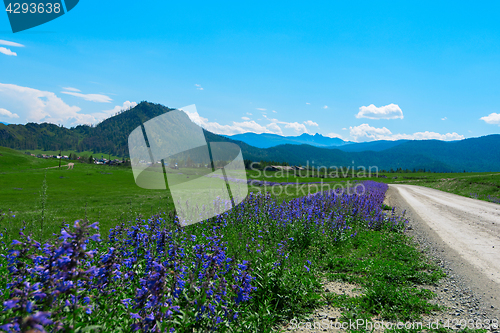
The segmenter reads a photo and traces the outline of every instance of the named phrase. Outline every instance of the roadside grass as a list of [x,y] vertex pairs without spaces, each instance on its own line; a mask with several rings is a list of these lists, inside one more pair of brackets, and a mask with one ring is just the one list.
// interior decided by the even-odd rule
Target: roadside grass
[[406,180],[397,181],[397,183],[418,185],[436,189],[447,192],[463,196],[491,202],[500,203],[500,173],[495,174],[445,174],[440,177],[429,177],[424,179],[414,180],[410,179]]
[[[293,237],[298,240],[290,244],[289,270],[273,270],[273,261],[264,254],[240,259],[251,259],[259,289],[254,295],[254,301],[245,305],[241,310],[241,315],[244,319],[240,328],[250,332],[267,332],[277,325],[293,318],[303,318],[323,304],[330,304],[343,309],[343,320],[355,319],[418,320],[424,314],[442,309],[430,302],[434,295],[421,286],[437,283],[444,273],[414,247],[408,237],[401,233],[388,230],[367,230],[360,220],[353,225],[352,233],[356,237],[343,237],[334,242],[321,242],[322,234],[306,233],[298,228]],[[5,213],[10,208],[16,217],[1,225],[8,229],[5,240],[12,239],[23,226],[37,238],[49,239],[53,233],[59,233],[62,224],[85,218],[91,221],[99,221],[104,239],[108,230],[126,221],[134,221],[137,217],[173,211],[173,203],[169,192],[164,190],[144,190],[135,185],[131,168],[92,165],[76,163],[74,170],[44,169],[58,165],[58,161],[39,159],[0,147],[0,209]],[[388,183],[442,184],[443,177],[457,179],[466,194],[465,185],[478,186],[477,193],[495,195],[495,190],[486,189],[500,183],[500,177],[481,174],[410,174],[414,178],[404,179],[408,174],[387,174],[388,179],[376,178],[371,179]],[[339,296],[331,293],[322,295],[320,277],[326,277],[332,281],[344,281],[357,284],[363,289],[362,295],[355,297]],[[258,233],[257,229],[234,227],[225,231],[229,242],[228,253],[237,257],[244,252],[241,232],[247,236]],[[290,187],[298,191],[282,192],[274,197],[277,203],[304,195],[295,187]],[[202,236],[197,224],[186,228],[187,233]],[[327,179],[333,183],[344,183],[349,180],[353,182],[367,179],[349,178],[345,179]],[[314,182],[323,179],[314,177],[297,177],[298,182]],[[268,191],[269,187],[253,186],[249,190],[254,193]],[[308,266],[314,274],[307,274],[303,264],[308,260],[312,263]],[[318,186],[311,186],[310,193],[322,191]],[[7,276],[5,263],[0,269],[0,274]],[[44,215],[43,229],[40,234],[40,222]],[[272,181],[287,181],[280,177],[275,177]],[[2,279],[0,288],[4,289],[6,281]],[[450,332],[453,330],[438,330],[435,332]],[[4,253],[8,250],[3,246],[0,250]],[[391,207],[381,206],[386,212]],[[110,318],[110,325],[117,320]],[[44,195],[44,179],[47,187]],[[403,333],[412,330],[398,330]],[[450,191],[459,189],[450,187]],[[269,245],[275,244],[269,239]],[[129,315],[124,312],[121,317]]]
[[341,171],[334,173],[334,177],[324,177],[326,172],[310,171],[295,172],[251,170],[247,172],[249,179],[265,180],[271,182],[324,182],[323,189],[332,188],[337,184],[348,183],[353,183],[357,181],[370,180],[388,184],[404,184],[424,186],[463,196],[496,203],[500,203],[500,172],[468,173],[432,173],[428,172],[404,173],[374,173],[370,176],[367,170],[366,177],[352,177],[352,172],[347,172],[344,178]]
[[[222,238],[228,243],[223,245],[228,257],[234,258],[236,263],[248,261],[252,269],[251,273],[255,278],[253,286],[257,287],[250,301],[244,303],[238,308],[239,320],[227,327],[227,331],[258,332],[271,332],[274,327],[293,318],[301,319],[326,302],[345,308],[343,320],[357,318],[417,319],[423,314],[439,308],[427,302],[433,296],[429,291],[416,289],[414,285],[434,283],[443,275],[438,269],[426,261],[422,254],[410,246],[408,238],[402,234],[405,224],[399,219],[374,218],[381,224],[367,224],[369,216],[377,216],[381,210],[382,192],[377,199],[346,197],[337,200],[327,199],[330,204],[324,207],[321,198],[303,198],[295,203],[280,203],[271,197],[254,196],[249,203],[207,223],[188,226],[176,237],[175,243],[201,241],[210,235]],[[86,315],[82,312],[78,314],[79,329],[99,326],[101,332],[112,327],[128,328],[135,321],[130,321],[126,308],[114,299],[117,308],[110,309],[99,307],[99,314]],[[334,296],[322,299],[320,278],[325,275],[331,279],[339,279],[358,283],[365,290],[362,297],[348,299]],[[196,327],[188,310],[179,314],[179,320],[187,325],[179,332],[190,332]],[[123,298],[134,298],[132,291],[139,287],[134,282],[125,288],[112,285]],[[379,204],[369,213],[355,207],[362,207],[367,200]],[[116,244],[104,244],[99,253],[106,254],[112,248],[126,244],[119,240]],[[98,304],[106,304],[99,294],[90,294],[90,298]],[[339,218],[339,223],[323,223],[328,216]],[[161,214],[167,224],[172,226],[172,215]],[[325,211],[308,209],[308,204],[313,208],[325,207]],[[134,253],[133,249],[124,248],[124,253]],[[186,255],[189,255],[191,246],[186,246]],[[135,231],[134,222],[129,224]],[[141,244],[137,249],[145,250]],[[136,264],[142,266],[142,260]],[[3,262],[2,269],[7,267]]]
[[351,297],[332,294],[325,296],[325,301],[337,307],[344,308],[344,320],[364,319],[366,320],[383,319],[387,321],[416,321],[421,320],[421,315],[440,310],[438,306],[427,302],[434,297],[433,292],[417,287],[423,285],[431,285],[437,283],[444,274],[438,266],[431,262],[415,248],[408,237],[400,233],[369,231],[360,231],[357,237],[330,252],[322,258],[322,262],[326,277],[331,281],[343,281],[359,285],[364,291],[361,296]]

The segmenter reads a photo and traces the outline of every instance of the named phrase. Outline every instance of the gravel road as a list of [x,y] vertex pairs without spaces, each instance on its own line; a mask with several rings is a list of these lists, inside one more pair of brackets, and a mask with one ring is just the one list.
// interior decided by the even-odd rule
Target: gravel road
[[401,211],[405,210],[410,222],[410,229],[408,233],[444,270],[448,275],[436,290],[439,302],[449,305],[451,310],[448,314],[465,317],[484,318],[492,319],[500,317],[500,205],[460,196],[429,188],[411,185],[390,185],[385,202]]

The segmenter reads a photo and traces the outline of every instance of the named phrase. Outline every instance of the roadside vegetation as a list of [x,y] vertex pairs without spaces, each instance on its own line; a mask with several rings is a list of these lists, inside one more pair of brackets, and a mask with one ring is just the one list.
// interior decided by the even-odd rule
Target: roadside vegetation
[[[145,190],[135,186],[131,168],[76,164],[74,170],[46,169],[58,165],[58,161],[38,159],[3,148],[0,152],[0,225],[2,229],[0,245],[0,300],[4,307],[0,315],[0,331],[60,330],[70,332],[129,332],[132,328],[141,331],[196,332],[268,332],[284,326],[294,318],[301,320],[318,307],[329,303],[342,309],[341,322],[357,319],[396,321],[417,321],[425,314],[444,310],[431,302],[434,295],[423,286],[437,283],[444,273],[417,250],[405,234],[406,222],[403,217],[397,216],[383,202],[387,185],[361,179],[328,179],[340,183],[364,181],[365,191],[356,193],[355,187],[346,187],[344,193],[320,193],[310,196],[281,194],[274,197],[265,193],[269,188],[252,185],[250,197],[235,209],[205,222],[181,228],[173,212],[173,205],[167,191]],[[361,291],[360,295],[351,297],[324,292],[321,282],[325,279],[355,284]],[[323,178],[296,177],[302,182],[327,181]],[[401,181],[388,178],[377,178],[385,182]],[[322,191],[313,185],[311,193]]]
[[458,173],[453,174],[438,174],[422,175],[415,177],[402,177],[402,180],[395,181],[395,183],[410,184],[428,187],[447,192],[463,196],[500,204],[500,173]]
[[280,182],[301,183],[305,182],[314,183],[323,183],[325,188],[332,187],[338,183],[355,182],[361,180],[370,180],[390,184],[405,184],[423,186],[428,187],[463,196],[486,201],[500,204],[500,172],[466,173],[439,173],[416,171],[395,171],[391,172],[383,171],[379,172],[359,169],[354,170],[350,169],[335,169],[323,170],[293,171],[288,172],[280,171],[258,170],[248,170],[248,178],[263,180],[280,183]]

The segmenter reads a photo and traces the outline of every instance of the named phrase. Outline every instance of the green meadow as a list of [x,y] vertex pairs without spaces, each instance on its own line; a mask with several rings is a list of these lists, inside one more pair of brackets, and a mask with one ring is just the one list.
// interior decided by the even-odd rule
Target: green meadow
[[[63,160],[61,170],[57,159],[39,159],[15,150],[0,147],[0,209],[4,211],[11,210],[15,213],[17,222],[8,226],[17,231],[25,223],[27,228],[38,231],[42,228],[44,238],[59,230],[61,224],[84,218],[94,221],[99,221],[104,232],[115,226],[119,221],[160,212],[173,210],[173,202],[169,191],[164,189],[153,190],[141,188],[135,184],[132,168],[81,163],[77,161]],[[248,179],[264,180],[270,182],[302,183],[298,185],[276,186],[250,186],[249,192],[269,191],[281,200],[285,200],[332,188],[352,186],[358,180],[373,180],[387,183],[410,184],[425,186],[469,197],[488,200],[488,196],[500,199],[500,173],[380,173],[388,178],[372,177],[354,177],[352,172],[339,172],[332,174],[340,176],[335,178],[326,177],[324,172],[292,172],[248,170],[247,175]],[[166,169],[177,184],[200,178],[200,174],[206,174],[207,170],[181,168],[181,170]],[[75,162],[74,170],[68,170],[64,165],[70,162]],[[323,182],[323,184],[303,184],[315,182]],[[364,174],[354,173],[359,176]],[[68,154],[73,152],[62,152]]]
[[[43,215],[43,232],[44,238],[59,230],[59,226],[64,222],[71,223],[78,219],[82,219],[86,217],[90,220],[99,221],[104,231],[116,225],[121,218],[129,219],[141,214],[145,216],[155,212],[172,210],[173,206],[168,192],[164,190],[146,190],[136,186],[131,168],[87,164],[76,162],[73,170],[69,170],[65,167],[58,169],[59,161],[54,159],[39,159],[5,148],[0,148],[0,209],[5,211],[11,209],[16,216],[16,223],[7,226],[13,230],[18,230],[24,220],[28,229],[39,230]],[[62,161],[63,166],[69,161]]]
[[[337,244],[328,244],[324,249],[313,244],[293,253],[293,260],[297,262],[297,271],[301,271],[304,260],[310,257],[317,270],[313,281],[306,285],[298,286],[303,282],[297,281],[296,271],[291,271],[279,281],[271,275],[258,275],[259,293],[242,315],[248,320],[252,332],[269,332],[278,330],[292,318],[304,319],[317,307],[328,305],[342,309],[342,321],[361,318],[369,320],[375,317],[390,320],[419,320],[424,313],[439,312],[446,309],[429,302],[434,296],[429,290],[413,287],[437,283],[443,275],[442,271],[422,253],[408,237],[402,233],[385,230],[365,230],[360,228],[357,237],[348,238]],[[5,213],[10,209],[16,217],[3,226],[12,237],[23,227],[36,238],[50,239],[53,233],[58,233],[61,224],[84,218],[100,222],[101,232],[104,237],[108,230],[122,222],[162,212],[172,211],[174,207],[170,192],[164,189],[152,190],[143,189],[136,185],[131,168],[125,167],[98,165],[75,162],[74,170],[58,169],[59,161],[54,159],[40,159],[6,148],[0,148],[0,209]],[[315,183],[289,187],[289,192],[283,191],[285,186],[250,186],[251,192],[272,190],[279,201],[301,196],[304,187],[311,193],[327,189],[337,184],[344,186],[368,179],[391,183],[406,183],[440,188],[468,196],[473,189],[479,195],[498,195],[499,174],[474,174],[388,173],[386,178],[370,177],[325,178],[318,174],[298,175],[269,172],[247,171],[248,178],[277,182],[324,182],[323,188]],[[323,293],[319,287],[321,277],[333,281],[354,283],[363,293],[358,296],[347,297],[330,292]],[[178,170],[167,169],[168,175],[176,183],[184,183],[196,179],[206,180],[201,177],[208,170],[183,168]],[[196,233],[197,225],[186,227],[189,232]],[[438,332],[450,332],[454,330],[443,329]],[[108,325],[116,325],[111,318]],[[160,168],[150,174],[161,172]],[[277,285],[281,291],[276,293]]]
[[247,172],[249,178],[269,181],[274,182],[323,182],[325,188],[332,187],[339,183],[353,183],[357,181],[370,180],[391,184],[403,184],[423,186],[463,196],[470,197],[486,201],[492,201],[491,198],[500,200],[500,172],[470,173],[460,173],[402,172],[373,172],[370,174],[368,170],[364,171],[351,171],[332,170],[327,173],[324,170],[319,172],[293,171],[288,172],[280,171],[268,171],[252,170]]
[[[0,147],[0,209],[4,211],[12,210],[16,216],[15,222],[7,227],[16,233],[25,221],[28,230],[34,230],[38,233],[42,225],[44,238],[58,232],[62,223],[71,223],[76,220],[86,218],[92,221],[99,221],[103,232],[105,232],[123,220],[129,220],[140,215],[147,216],[160,212],[170,211],[174,209],[172,197],[169,190],[161,189],[154,190],[144,189],[136,185],[131,167],[125,167],[88,164],[75,161],[62,160],[62,168],[58,169],[59,161],[55,159],[41,159],[10,149]],[[200,177],[200,170],[184,168],[180,170],[166,169],[175,179],[175,183],[183,183]],[[287,195],[284,190],[278,197],[284,199],[301,196],[302,192],[290,188]],[[267,189],[259,186],[250,186],[249,192],[263,191]],[[64,166],[68,163],[76,163],[71,171]],[[321,190],[313,185],[309,191],[313,193]]]

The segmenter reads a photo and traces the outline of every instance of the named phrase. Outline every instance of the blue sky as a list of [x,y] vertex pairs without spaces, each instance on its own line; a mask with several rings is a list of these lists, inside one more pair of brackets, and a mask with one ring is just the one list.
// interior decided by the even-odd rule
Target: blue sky
[[6,12],[0,13],[0,121],[9,123],[50,122],[71,126],[81,123],[96,123],[122,109],[144,100],[174,107],[196,104],[197,113],[191,113],[192,118],[215,133],[234,134],[248,131],[296,135],[306,132],[340,137],[353,141],[369,141],[379,139],[438,139],[451,140],[500,133],[500,22],[498,18],[500,3],[495,1],[478,4],[450,2],[334,2],[224,2],[136,1],[102,1],[82,0],[71,12],[47,24],[23,32],[12,34]]

